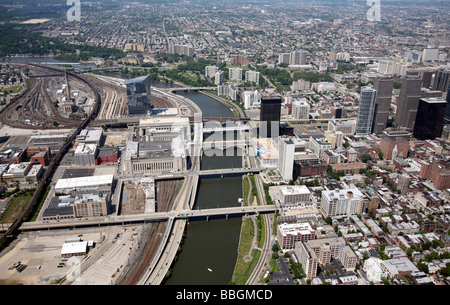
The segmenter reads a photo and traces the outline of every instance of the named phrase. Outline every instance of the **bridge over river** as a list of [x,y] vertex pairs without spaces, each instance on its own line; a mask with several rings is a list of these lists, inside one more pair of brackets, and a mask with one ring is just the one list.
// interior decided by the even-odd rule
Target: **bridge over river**
[[266,205],[262,206],[228,207],[211,209],[195,210],[186,210],[150,213],[146,214],[133,215],[113,216],[105,218],[76,219],[55,221],[41,221],[25,222],[20,226],[19,230],[22,231],[43,230],[60,229],[87,227],[93,227],[117,225],[136,223],[141,223],[157,221],[163,221],[179,219],[208,219],[213,216],[220,216],[227,217],[231,215],[243,215],[265,213],[272,213],[276,211],[276,205]]

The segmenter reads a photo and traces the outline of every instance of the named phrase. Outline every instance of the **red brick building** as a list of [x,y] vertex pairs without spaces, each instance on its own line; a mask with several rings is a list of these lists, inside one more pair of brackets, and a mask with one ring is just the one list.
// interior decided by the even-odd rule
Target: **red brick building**
[[439,190],[447,189],[450,188],[450,164],[444,160],[439,159],[435,158],[430,161],[422,160],[421,163],[420,177],[423,179],[430,179],[433,183],[434,187]]
[[114,163],[118,162],[118,152],[117,148],[109,147],[103,147],[99,149],[99,150],[96,161],[95,160],[95,165],[98,165],[104,163]]
[[38,163],[42,165],[43,166],[47,166],[49,162],[51,154],[50,152],[50,148],[48,147],[31,147],[27,148],[26,152],[28,156],[31,156],[30,161],[32,163]]
[[409,146],[409,141],[402,137],[398,137],[390,138],[392,137],[383,136],[380,140],[380,149],[383,154],[383,159],[387,160],[391,160],[393,155],[394,148],[397,146],[396,151],[397,149],[396,155],[405,158],[408,156]]
[[327,172],[327,164],[326,162],[318,161],[304,161],[302,162],[295,162],[294,165],[294,171],[296,176],[304,177],[305,176],[313,176],[320,175]]

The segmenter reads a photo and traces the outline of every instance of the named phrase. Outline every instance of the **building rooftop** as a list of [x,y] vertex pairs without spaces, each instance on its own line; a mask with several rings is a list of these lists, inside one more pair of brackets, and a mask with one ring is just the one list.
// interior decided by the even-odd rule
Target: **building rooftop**
[[90,144],[80,143],[77,147],[75,151],[75,154],[95,154],[97,150],[97,145],[95,144]]
[[95,129],[89,128],[81,131],[77,138],[79,143],[82,142],[90,143],[95,142],[99,143],[101,139],[103,132],[103,130],[101,129]]
[[299,235],[310,234],[315,232],[312,228],[309,223],[283,223],[278,226],[279,230],[282,235]]
[[308,188],[304,185],[299,185],[301,186],[288,186],[280,188],[280,193],[282,193],[283,195],[287,195],[306,194],[310,194],[310,192]]
[[91,176],[74,178],[60,179],[58,180],[55,186],[55,189],[66,189],[71,188],[75,189],[78,188],[95,187],[93,186],[112,184],[114,175],[110,174],[108,175]]

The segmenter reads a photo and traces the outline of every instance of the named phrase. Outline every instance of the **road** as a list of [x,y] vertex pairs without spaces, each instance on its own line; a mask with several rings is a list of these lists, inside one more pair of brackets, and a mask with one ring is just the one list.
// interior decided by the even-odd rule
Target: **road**
[[[267,265],[267,263],[271,257],[271,242],[273,234],[273,229],[272,225],[274,220],[274,216],[272,212],[272,214],[263,214],[264,224],[265,228],[265,232],[263,245],[261,249],[261,256],[254,269],[246,284],[249,285],[255,285],[260,284],[260,280]],[[255,181],[261,206],[276,207],[271,205],[267,206],[264,190],[261,179],[259,174],[255,174]],[[249,157],[251,167],[256,166],[256,161],[254,157]]]

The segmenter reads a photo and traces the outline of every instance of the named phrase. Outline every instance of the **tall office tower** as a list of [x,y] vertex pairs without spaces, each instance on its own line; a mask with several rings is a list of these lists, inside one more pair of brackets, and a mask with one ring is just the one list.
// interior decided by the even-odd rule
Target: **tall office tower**
[[306,65],[307,63],[306,56],[308,51],[302,50],[298,51],[295,51],[290,54],[290,65]]
[[144,76],[139,78],[131,79],[126,81],[127,94],[128,112],[129,116],[140,115],[147,115],[151,113],[152,106],[150,102],[150,93],[151,95],[150,86],[150,76]]
[[282,101],[280,97],[276,97],[272,98],[261,98],[260,117],[260,126],[259,130],[260,134],[260,137],[264,138],[268,138],[273,137],[278,138],[279,132],[279,124],[281,112],[281,103]]
[[361,89],[359,106],[358,109],[358,113],[356,127],[356,134],[366,135],[370,134],[372,130],[372,124],[374,116],[375,104],[377,92],[376,90],[370,87],[365,87]]
[[409,75],[403,79],[399,97],[398,101],[397,110],[395,116],[395,124],[400,127],[404,127],[408,129],[413,130],[416,118],[418,105],[419,103],[422,80],[419,76]]
[[444,92],[446,92],[450,83],[450,69],[446,68],[448,69],[440,69],[435,72],[434,81],[433,80],[432,90],[436,90]]
[[447,101],[442,98],[421,98],[419,101],[418,110],[418,114],[415,123],[413,133],[414,137],[420,140],[432,139],[432,140],[441,135],[444,116],[447,104]]
[[449,83],[447,90],[447,94],[446,98],[447,104],[445,113],[444,118],[444,124],[450,124],[450,85]]
[[285,180],[292,180],[293,178],[294,155],[295,149],[295,144],[290,138],[286,136],[279,137],[278,148],[279,153],[278,158],[278,170],[281,176]]
[[230,80],[234,80],[241,81],[242,79],[243,70],[240,68],[230,68],[229,71],[229,78]]
[[294,100],[294,102],[292,104],[292,115],[294,119],[309,119],[310,106],[308,102],[307,102],[305,98],[298,100]]
[[375,103],[375,108],[373,121],[372,132],[376,134],[381,134],[387,126],[388,117],[389,117],[390,106],[392,98],[392,94],[394,82],[393,78],[384,78],[380,77],[374,80],[374,88],[377,93]]

